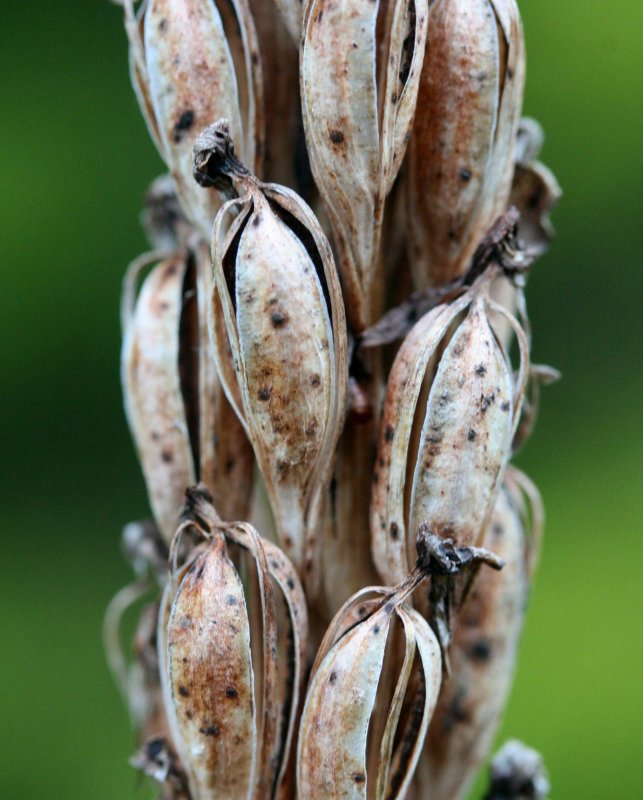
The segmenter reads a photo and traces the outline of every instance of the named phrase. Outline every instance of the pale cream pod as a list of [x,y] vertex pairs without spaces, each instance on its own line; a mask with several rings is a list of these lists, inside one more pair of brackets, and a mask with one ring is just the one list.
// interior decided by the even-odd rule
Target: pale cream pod
[[[297,796],[302,800],[353,798],[402,799],[409,788],[437,697],[441,679],[441,657],[438,642],[425,620],[403,601],[418,582],[411,581],[395,590],[369,586],[352,597],[338,613],[325,636],[313,667],[300,727],[297,757]],[[391,646],[394,623],[403,642],[401,653]],[[372,724],[378,716],[383,725]]]
[[410,259],[416,287],[421,289],[449,282],[466,272],[475,250],[488,228],[507,207],[513,174],[517,130],[521,112],[525,71],[523,33],[516,0],[436,0],[431,7],[427,40],[416,113],[409,148],[409,168],[406,172]]
[[510,467],[507,472],[507,480],[499,495],[483,543],[506,562],[501,572],[485,569],[479,571],[468,596],[456,617],[450,651],[451,673],[443,682],[438,702],[431,721],[424,751],[416,777],[417,796],[440,800],[459,800],[466,797],[473,781],[493,744],[513,679],[519,642],[533,573],[539,550],[542,527],[542,505],[536,489],[521,473]]
[[223,116],[228,118],[245,161],[258,170],[263,146],[263,95],[260,60],[253,20],[246,0],[234,0],[229,4],[215,0],[144,0],[135,14],[133,0],[119,0],[125,10],[125,25],[130,44],[130,66],[132,82],[150,133],[173,178],[179,199],[188,218],[206,240],[209,236],[214,218],[221,204],[217,195],[200,192],[192,179],[192,150],[197,133],[213,120]]
[[[159,615],[159,646],[165,644],[165,656],[161,661],[161,674],[174,742],[187,775],[193,800],[278,798],[286,796],[290,757],[302,686],[307,634],[306,601],[294,568],[276,546],[264,540],[247,523],[222,523],[200,490],[192,493],[194,522],[188,522],[208,539],[174,575],[181,581],[169,611]],[[245,572],[244,582],[230,555],[231,548],[236,550],[235,560],[247,560],[255,571]],[[256,619],[248,611],[254,605],[260,610]]]
[[384,277],[380,243],[384,204],[402,162],[414,114],[427,29],[428,7],[426,0],[396,0],[389,5],[355,0],[339,3],[328,0],[309,0],[304,7],[300,68],[303,118],[312,172],[325,204],[339,254],[348,317],[353,328],[358,332],[374,322],[382,312]]
[[[214,273],[211,332],[219,374],[229,399],[247,430],[270,499],[279,541],[306,580],[306,585],[314,596],[319,578],[320,517],[345,408],[347,377],[346,332],[341,292],[330,248],[317,220],[304,202],[290,190],[275,184],[261,184],[236,160],[226,124],[222,121],[206,130],[195,146],[195,175],[200,183],[237,192],[241,197],[226,204],[217,217],[212,242]],[[231,213],[235,215],[226,235],[223,230]]]
[[[479,546],[511,453],[512,438],[519,420],[529,365],[528,340],[518,321],[488,297],[493,274],[488,273],[451,304],[435,307],[414,326],[399,350],[389,376],[381,426],[377,462],[371,502],[371,542],[375,564],[384,581],[397,584],[406,575],[416,559],[416,537],[420,525],[443,539],[453,539],[458,546]],[[517,335],[520,363],[516,374],[493,327],[501,320],[507,320]]]

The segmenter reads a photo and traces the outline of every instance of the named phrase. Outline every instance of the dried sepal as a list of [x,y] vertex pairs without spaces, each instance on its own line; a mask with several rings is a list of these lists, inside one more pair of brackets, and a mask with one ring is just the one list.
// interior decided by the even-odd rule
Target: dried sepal
[[[403,602],[418,580],[416,575],[396,590],[370,586],[349,600],[335,617],[320,647],[312,673],[300,727],[297,761],[297,785],[299,798],[403,798],[409,787],[437,696],[441,678],[441,661],[438,643],[426,622]],[[401,627],[400,635],[404,637],[403,658],[399,661],[389,645],[392,623]],[[420,714],[409,724],[408,715],[402,714],[410,685],[420,705]],[[393,668],[392,695],[383,683],[382,676]],[[383,728],[371,725],[373,717],[379,715],[384,721]],[[378,730],[377,741],[373,741],[374,727]]]
[[418,288],[446,283],[466,271],[471,257],[487,229],[507,207],[513,171],[516,133],[521,109],[524,78],[524,45],[519,12],[514,0],[437,0],[432,6],[416,116],[409,148],[409,166],[407,177],[411,265]]
[[246,0],[234,0],[229,4],[203,0],[145,0],[135,15],[133,0],[120,0],[125,10],[125,25],[129,40],[132,82],[150,133],[173,178],[179,199],[188,217],[204,237],[208,236],[220,202],[215,195],[205,195],[197,190],[191,178],[191,152],[197,132],[214,119],[224,116],[229,118],[245,160],[257,168],[263,146],[262,83],[257,44],[253,21]]
[[428,733],[423,761],[416,780],[420,796],[440,800],[456,800],[467,796],[470,785],[491,748],[511,686],[529,588],[535,540],[526,530],[523,514],[514,499],[515,491],[505,484],[499,494],[483,540],[485,546],[504,559],[503,571],[479,570],[468,595],[455,617],[449,654],[451,673],[444,681]]
[[[494,274],[488,273],[453,303],[436,307],[417,323],[401,346],[389,376],[381,426],[378,454],[371,504],[371,531],[373,555],[378,571],[388,583],[400,582],[415,560],[416,533],[422,523],[432,533],[462,545],[479,545],[511,452],[511,440],[517,426],[524,396],[529,360],[528,339],[517,321],[490,299],[487,291]],[[499,320],[508,320],[518,337],[520,366],[514,377],[509,358],[494,329]]]
[[[260,183],[236,161],[225,122],[207,128],[195,149],[195,175],[201,183],[237,192],[241,199],[227,202],[216,219],[212,242],[214,273],[211,331],[218,370],[227,395],[246,428],[271,502],[279,541],[311,586],[318,581],[319,540],[318,521],[344,412],[347,378],[347,344],[341,292],[330,248],[315,216],[299,197],[283,186]],[[226,234],[227,214],[236,214]]]
[[[293,566],[276,546],[266,541],[247,523],[224,523],[219,518],[204,487],[189,491],[185,520],[173,544],[171,562],[180,548],[183,533],[192,530],[205,538],[182,567],[173,568],[175,580],[181,580],[168,616],[159,615],[159,629],[164,629],[168,647],[161,665],[173,735],[195,799],[221,797],[258,798],[281,797],[288,769],[302,683],[307,634],[306,600]],[[236,549],[235,561],[253,567],[243,581],[230,549]],[[257,615],[249,614],[250,607],[257,607]]]
[[[380,10],[380,3],[364,3],[353,0],[339,4],[323,0],[310,0],[304,7],[301,58],[302,112],[313,176],[324,201],[339,252],[348,315],[354,330],[361,331],[375,320],[382,310],[383,266],[379,250],[385,200],[400,167],[414,114],[426,35],[428,8],[425,0],[398,0],[388,9]],[[380,57],[377,33],[378,26],[385,26]]]

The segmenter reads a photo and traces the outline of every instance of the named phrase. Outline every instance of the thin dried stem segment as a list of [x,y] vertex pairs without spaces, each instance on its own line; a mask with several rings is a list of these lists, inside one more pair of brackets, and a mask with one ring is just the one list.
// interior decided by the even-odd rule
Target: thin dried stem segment
[[151,268],[137,296],[137,287],[141,274],[159,255],[154,253],[134,261],[125,278],[122,303],[123,341],[121,366],[126,412],[143,471],[155,520],[166,542],[170,542],[177,526],[186,488],[198,479],[207,484],[223,514],[232,519],[247,516],[252,477],[252,451],[243,430],[224,395],[210,355],[207,325],[207,308],[211,287],[208,251],[201,245],[179,246],[175,253]]
[[404,798],[409,788],[437,697],[441,678],[440,648],[434,635],[422,617],[403,601],[422,578],[417,573],[395,591],[373,586],[363,590],[345,604],[331,624],[317,656],[310,682],[299,733],[297,795],[302,800],[342,798]]
[[229,3],[216,0],[143,0],[136,15],[133,0],[121,0],[125,13],[125,25],[130,44],[130,66],[132,82],[151,136],[172,175],[180,202],[189,220],[207,238],[220,203],[218,196],[200,193],[192,181],[191,154],[197,132],[215,118],[228,117],[245,162],[258,169],[263,147],[263,94],[260,64],[254,24],[246,0],[233,0]]
[[[371,529],[373,556],[382,578],[391,583],[400,581],[415,561],[415,539],[419,526],[424,524],[432,534],[457,541],[457,545],[479,545],[511,452],[511,442],[519,420],[524,395],[529,359],[528,341],[519,323],[489,298],[489,287],[494,272],[483,275],[469,291],[448,305],[438,306],[422,318],[407,336],[391,369],[381,425],[378,455],[371,505]],[[515,378],[506,350],[493,329],[498,319],[508,319],[518,338],[521,363]]]
[[466,271],[469,261],[486,230],[507,207],[512,180],[517,129],[521,111],[524,79],[524,44],[519,12],[515,0],[436,0],[431,7],[428,34],[416,116],[409,148],[409,168],[407,173],[408,217],[410,228],[410,257],[415,283],[418,288],[446,283]]
[[315,181],[325,203],[339,253],[348,317],[354,329],[360,331],[375,321],[382,311],[384,275],[380,249],[381,231],[385,201],[401,165],[415,109],[427,29],[428,9],[426,0],[396,0],[390,4],[365,3],[360,0],[310,0],[305,3],[300,67],[303,117],[311,166]]
[[[197,548],[177,576],[181,580],[168,615],[159,614],[160,640],[168,643],[162,670],[174,740],[188,776],[192,800],[207,800],[217,798],[280,798],[288,782],[290,755],[302,682],[307,633],[306,600],[292,565],[275,546],[261,539],[252,526],[242,523],[222,524],[201,489],[191,493],[191,520],[188,525],[207,537],[206,543]],[[248,559],[247,576],[244,582],[228,551],[235,548]],[[182,529],[178,530],[175,548],[179,547]]]
[[[340,287],[328,242],[309,207],[291,191],[275,184],[262,184],[236,160],[225,120],[205,130],[195,147],[195,176],[202,185],[213,186],[241,196],[223,206],[214,226],[212,245],[214,269],[211,332],[218,369],[227,394],[247,430],[272,505],[279,541],[305,577],[312,596],[319,579],[319,521],[344,412],[347,381],[347,343]],[[224,233],[229,214],[235,214],[228,230]]]
[[492,745],[512,682],[519,642],[539,540],[541,521],[540,507],[527,516],[523,498],[512,481],[500,492],[483,541],[484,545],[504,560],[503,571],[479,570],[467,597],[455,618],[450,653],[451,674],[444,680],[428,733],[425,749],[416,778],[417,796],[440,800],[456,800],[467,796],[470,786]]

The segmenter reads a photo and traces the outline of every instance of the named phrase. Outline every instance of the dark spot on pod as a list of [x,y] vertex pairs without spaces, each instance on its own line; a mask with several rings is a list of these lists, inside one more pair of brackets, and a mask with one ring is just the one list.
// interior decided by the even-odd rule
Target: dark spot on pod
[[257,52],[255,51],[254,50],[251,54],[251,60],[252,64],[256,66],[257,65],[259,64],[259,56]]
[[468,168],[462,168],[459,172],[459,177],[464,183],[468,182],[471,178],[472,173],[471,172]]
[[224,465],[224,469],[226,474],[230,474],[234,466],[235,462],[234,458],[230,455],[226,460]]
[[289,589],[292,590],[295,588],[295,582],[293,578],[291,577],[289,577],[286,582]]
[[373,635],[378,635],[380,631],[380,627],[379,625],[375,625],[372,631]]
[[504,401],[501,405],[500,407],[503,412],[508,412],[510,409],[510,402],[508,401]]
[[449,393],[450,392],[444,392],[440,395],[439,399],[439,403],[442,405],[447,403],[451,401],[451,397]]
[[481,410],[484,415],[489,407],[495,400],[495,393],[492,393],[488,395],[481,395]]
[[197,573],[196,578],[197,581],[201,579],[202,579],[204,572],[205,565],[203,564],[202,563]]
[[399,527],[397,523],[393,521],[390,525],[389,532],[390,535],[393,540],[397,540],[399,536]]
[[152,440],[154,441],[158,441],[160,439],[160,435],[157,431],[153,431],[150,435]]
[[479,376],[485,375],[487,370],[486,371],[486,367],[482,364],[479,364],[475,369],[475,374]]
[[313,387],[318,387],[321,383],[321,377],[317,374],[313,374],[310,378],[310,385]]
[[470,714],[464,704],[467,693],[464,688],[460,688],[453,699],[444,716],[443,726],[445,731],[448,732],[457,724],[466,723],[470,720]]
[[392,104],[396,104],[398,99],[398,96],[396,92],[393,92],[390,99]]
[[188,720],[192,720],[193,716],[193,712],[189,710],[187,710],[185,714],[185,715]]
[[278,570],[279,569],[279,565],[277,561],[273,559],[271,559],[269,563],[271,568],[274,570]]
[[448,232],[447,236],[450,241],[454,241],[457,237],[457,233],[452,227]]
[[503,527],[499,523],[495,523],[492,527],[492,532],[494,536],[499,537],[503,535],[504,531]]
[[357,613],[359,617],[363,617],[364,616],[366,612],[366,608],[363,606],[362,606],[357,609]]
[[158,26],[160,31],[165,31],[167,28],[167,18],[166,20],[165,18],[160,21]]
[[507,79],[510,80],[514,77],[514,72],[511,68],[507,68],[506,73]]
[[472,660],[483,663],[488,661],[491,657],[493,648],[491,642],[486,638],[482,638],[473,643],[473,644],[469,650],[469,656]]
[[173,456],[172,452],[167,450],[163,450],[161,453],[161,458],[164,463],[171,463],[173,460]]
[[393,611],[394,607],[394,603],[390,601],[385,604],[384,609],[385,612],[390,614]]
[[149,758],[154,759],[158,757],[165,748],[165,740],[162,738],[158,738],[150,741],[145,745],[145,752]]
[[390,442],[393,440],[394,436],[394,430],[392,426],[391,425],[387,425],[385,431],[385,441]]
[[208,725],[199,729],[199,732],[203,735],[207,736],[216,737],[220,735],[220,730],[218,726],[214,725]]
[[339,144],[343,143],[345,138],[343,133],[338,130],[334,130],[330,132],[330,139],[333,144]]
[[188,697],[190,693],[187,687],[181,685],[178,690],[179,694],[183,697]]
[[329,677],[329,683],[334,685],[337,680],[337,673],[334,671],[332,671]]
[[316,23],[320,23],[323,17],[323,11],[320,11],[318,15],[316,17],[314,21]]
[[253,219],[251,224],[255,227],[259,226],[261,223],[261,214],[256,214]]
[[527,208],[534,210],[538,208],[540,204],[540,192],[533,192],[529,197],[527,201]]
[[266,401],[270,399],[271,393],[271,389],[267,387],[263,387],[259,390],[258,395],[258,399],[262,401]]
[[472,429],[471,428],[468,432],[467,437],[468,441],[473,442],[476,438],[476,431]]
[[226,601],[229,606],[232,606],[237,604],[237,599],[233,594],[232,596],[231,594],[227,596]]
[[305,563],[305,571],[309,573],[312,572],[313,568],[313,564],[312,559],[307,559]]
[[364,783],[366,779],[365,775],[362,773],[352,773],[352,779],[353,779],[355,783]]
[[169,303],[165,301],[162,301],[159,305],[160,310],[164,311],[168,310],[169,306]]
[[287,475],[289,471],[290,467],[289,463],[283,460],[277,460],[276,466],[278,473],[283,477]]
[[279,311],[272,312],[270,317],[272,325],[276,328],[283,327],[287,321],[287,317]]
[[230,699],[234,699],[238,697],[238,693],[236,689],[232,687],[227,687],[225,691],[225,696]]
[[188,109],[183,112],[175,124],[173,130],[173,139],[176,144],[181,141],[184,132],[189,130],[194,125],[194,112]]

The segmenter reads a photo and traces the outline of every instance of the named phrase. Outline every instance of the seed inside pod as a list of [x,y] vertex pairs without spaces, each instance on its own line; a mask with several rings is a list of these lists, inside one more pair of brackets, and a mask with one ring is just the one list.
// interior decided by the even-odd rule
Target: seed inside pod
[[[213,234],[214,282],[211,330],[218,370],[231,403],[240,394],[241,405],[235,408],[247,428],[272,506],[280,542],[309,581],[314,581],[318,557],[317,522],[344,410],[347,380],[345,327],[340,289],[328,243],[310,209],[293,192],[273,184],[261,184],[236,159],[225,120],[206,129],[195,146],[195,176],[200,183],[239,194],[241,200],[228,202],[218,215]],[[237,214],[225,238],[222,230],[228,213],[235,210]]]

